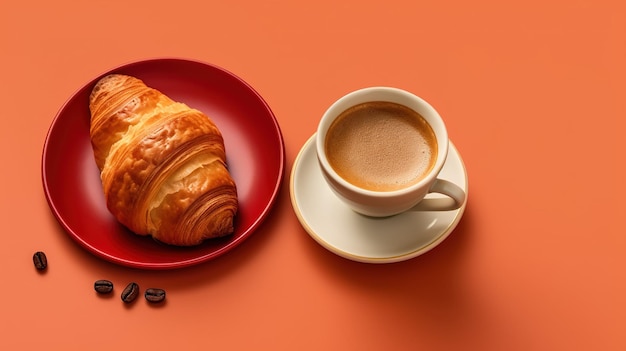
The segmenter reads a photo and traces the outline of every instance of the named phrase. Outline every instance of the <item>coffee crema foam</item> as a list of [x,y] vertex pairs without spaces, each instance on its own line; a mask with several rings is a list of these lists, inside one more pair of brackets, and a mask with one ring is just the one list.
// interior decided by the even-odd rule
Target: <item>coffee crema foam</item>
[[373,191],[390,191],[404,188],[420,181],[433,168],[437,155],[437,145],[434,131],[421,115],[409,108],[395,103],[378,101],[360,104],[345,110],[331,125],[325,138],[325,151],[330,165],[342,178],[356,186]]

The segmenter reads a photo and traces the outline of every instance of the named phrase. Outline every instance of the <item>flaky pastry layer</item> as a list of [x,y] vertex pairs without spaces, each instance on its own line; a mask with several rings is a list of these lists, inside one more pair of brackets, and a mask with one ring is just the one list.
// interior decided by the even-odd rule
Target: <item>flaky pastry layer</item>
[[149,87],[135,77],[117,74],[111,74],[98,81],[92,91],[89,103],[91,114],[90,134],[96,163],[100,170],[103,189],[108,209],[118,221],[138,235],[149,235],[164,243],[182,246],[197,245],[206,239],[224,236],[232,233],[234,220],[238,207],[236,185],[227,168],[224,142],[220,131],[211,119],[201,112],[182,103],[174,101],[159,91]]

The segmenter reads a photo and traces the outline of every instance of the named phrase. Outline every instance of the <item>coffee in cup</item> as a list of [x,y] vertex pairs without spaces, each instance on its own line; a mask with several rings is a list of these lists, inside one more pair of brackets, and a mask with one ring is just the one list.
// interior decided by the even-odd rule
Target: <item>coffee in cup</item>
[[437,155],[437,145],[434,131],[419,113],[403,105],[385,101],[372,101],[353,106],[342,112],[329,127],[325,140],[325,150],[329,163],[339,176],[358,187],[374,191],[389,191],[401,189],[418,182],[433,168]]

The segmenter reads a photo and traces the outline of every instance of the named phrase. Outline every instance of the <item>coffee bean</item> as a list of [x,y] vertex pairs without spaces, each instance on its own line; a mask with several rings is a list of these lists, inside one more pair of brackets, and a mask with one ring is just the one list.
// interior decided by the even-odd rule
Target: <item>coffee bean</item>
[[35,266],[37,270],[43,270],[47,268],[47,258],[44,252],[40,251],[37,251],[33,256],[33,261]]
[[166,295],[166,294],[165,290],[156,288],[150,288],[146,290],[144,295],[147,301],[155,303],[161,302],[165,299]]
[[107,280],[97,280],[94,284],[94,288],[96,292],[104,294],[111,293],[113,289],[113,284],[111,281]]
[[130,282],[123,291],[121,295],[121,299],[126,303],[130,303],[136,299],[139,293],[139,285],[134,282]]

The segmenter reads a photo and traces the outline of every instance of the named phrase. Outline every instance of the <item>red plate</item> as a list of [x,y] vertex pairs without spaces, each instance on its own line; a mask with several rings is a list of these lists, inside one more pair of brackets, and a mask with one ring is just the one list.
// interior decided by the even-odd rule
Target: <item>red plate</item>
[[239,210],[235,220],[235,233],[229,237],[209,240],[197,247],[183,248],[161,244],[148,237],[135,235],[119,224],[106,208],[98,170],[93,155],[89,136],[90,114],[88,107],[88,97],[99,76],[88,83],[74,94],[62,107],[52,123],[44,145],[42,161],[42,177],[44,190],[51,210],[62,226],[77,243],[97,256],[121,265],[150,269],[165,269],[185,267],[207,261],[226,253],[240,244],[254,232],[266,217],[275,201],[282,182],[285,164],[284,144],[280,128],[270,108],[258,93],[242,79],[218,67],[201,62],[178,59],[154,59],[127,64],[105,73],[122,73],[140,78],[148,85],[161,91],[175,100],[180,101],[209,115],[218,126],[224,137],[229,168],[238,188]]

